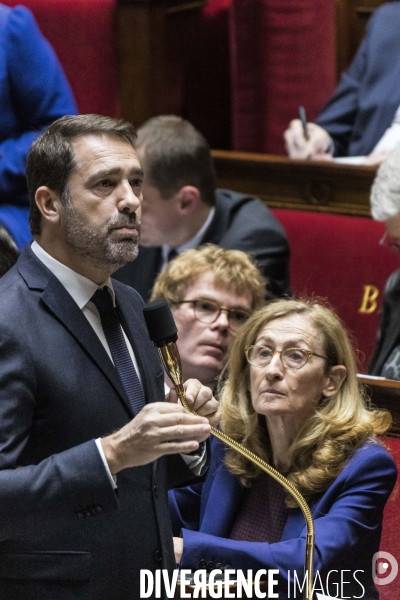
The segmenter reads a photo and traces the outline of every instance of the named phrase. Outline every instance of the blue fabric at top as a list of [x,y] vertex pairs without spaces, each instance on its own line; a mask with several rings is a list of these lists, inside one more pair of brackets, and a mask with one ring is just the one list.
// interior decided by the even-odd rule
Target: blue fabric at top
[[22,6],[11,8],[0,4],[0,202],[1,208],[0,219],[11,233],[21,249],[29,240],[27,216],[29,203],[25,175],[26,156],[32,143],[45,128],[56,119],[67,114],[77,114],[77,108],[68,83],[54,52],[48,41],[43,37],[30,11]]

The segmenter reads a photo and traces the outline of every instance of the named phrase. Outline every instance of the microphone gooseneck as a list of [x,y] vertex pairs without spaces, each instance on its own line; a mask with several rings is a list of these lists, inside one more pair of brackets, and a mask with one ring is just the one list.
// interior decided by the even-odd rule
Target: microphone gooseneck
[[[150,338],[158,349],[159,354],[166,372],[173,383],[179,399],[184,407],[191,413],[197,414],[187,402],[183,385],[181,361],[176,343],[177,337],[177,330],[170,307],[165,300],[158,300],[148,303],[143,309],[144,315]],[[211,433],[216,437],[241,454],[279,482],[294,498],[302,510],[307,526],[305,569],[307,576],[303,594],[303,600],[313,600],[313,560],[315,540],[314,525],[311,513],[307,503],[302,495],[287,478],[244,446],[217,429],[211,426]]]

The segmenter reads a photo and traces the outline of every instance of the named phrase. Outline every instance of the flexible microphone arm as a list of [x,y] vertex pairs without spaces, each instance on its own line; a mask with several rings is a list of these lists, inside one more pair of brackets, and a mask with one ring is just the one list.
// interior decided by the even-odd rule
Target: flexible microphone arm
[[[197,414],[187,402],[183,385],[181,361],[176,343],[177,337],[177,329],[169,306],[165,300],[157,300],[146,305],[143,310],[150,338],[157,348],[166,373],[173,383],[179,399],[184,407],[191,413]],[[211,433],[216,437],[251,461],[281,484],[291,495],[296,501],[302,510],[306,523],[307,529],[305,559],[305,572],[307,576],[303,594],[303,600],[313,600],[312,590],[313,586],[313,562],[315,539],[313,519],[307,503],[301,493],[295,488],[291,482],[278,471],[245,447],[218,429],[211,427]]]

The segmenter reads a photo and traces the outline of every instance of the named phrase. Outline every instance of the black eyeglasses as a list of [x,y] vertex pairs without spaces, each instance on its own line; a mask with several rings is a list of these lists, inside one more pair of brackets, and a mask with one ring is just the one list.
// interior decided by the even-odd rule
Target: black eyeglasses
[[221,307],[218,303],[207,299],[195,299],[193,300],[188,300],[177,302],[172,302],[172,304],[177,305],[185,303],[189,303],[193,304],[195,317],[200,321],[205,323],[210,324],[216,321],[222,312],[226,312],[230,328],[234,331],[238,331],[243,324],[247,321],[250,316],[250,311],[239,308],[233,308],[229,309]]
[[274,351],[267,347],[259,345],[253,345],[245,348],[245,354],[248,362],[252,365],[258,367],[265,367],[270,363],[274,355],[278,353],[283,366],[287,368],[296,370],[305,366],[311,356],[315,356],[328,360],[328,358],[308,350],[297,348],[289,348],[282,351]]
[[400,253],[400,239],[391,237],[386,231],[378,244],[383,245],[387,247],[391,250],[397,253]]

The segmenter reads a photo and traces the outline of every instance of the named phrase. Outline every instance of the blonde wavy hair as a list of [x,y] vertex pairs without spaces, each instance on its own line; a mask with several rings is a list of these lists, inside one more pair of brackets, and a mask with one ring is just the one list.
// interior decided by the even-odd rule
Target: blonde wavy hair
[[[327,358],[326,373],[335,365],[344,365],[347,370],[347,375],[339,390],[328,398],[323,397],[314,414],[303,426],[289,449],[291,462],[288,478],[307,499],[315,494],[325,491],[341,471],[356,449],[368,439],[385,432],[391,424],[390,412],[370,409],[356,378],[356,362],[354,352],[345,328],[333,311],[314,299],[306,300],[281,299],[272,302],[254,313],[241,329],[233,341],[220,391],[222,417],[221,424],[223,431],[247,447],[267,462],[271,461],[271,447],[265,417],[256,413],[252,405],[250,394],[250,368],[245,355],[245,349],[254,343],[259,333],[269,322],[296,314],[304,315],[324,337],[324,348]],[[231,449],[226,452],[225,462],[230,471],[239,476],[242,483],[248,487],[262,472],[258,467]],[[292,507],[297,506],[290,497],[285,502]]]
[[212,244],[207,244],[198,248],[185,251],[169,263],[164,271],[157,276],[150,300],[165,299],[170,305],[184,300],[187,288],[203,274],[210,273],[214,276],[215,285],[239,295],[249,291],[252,298],[252,309],[260,308],[264,303],[265,295],[265,281],[250,255],[240,250],[224,249]]

